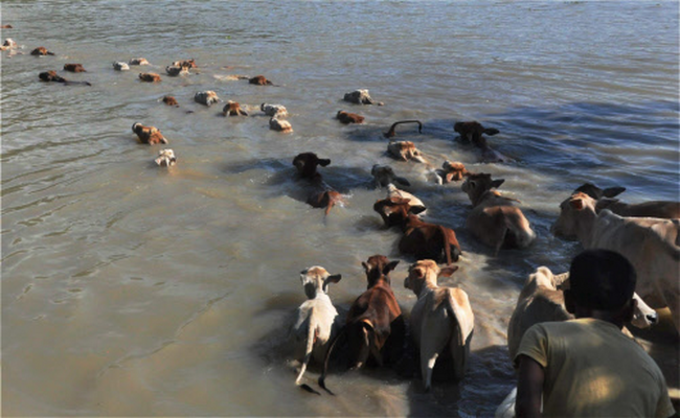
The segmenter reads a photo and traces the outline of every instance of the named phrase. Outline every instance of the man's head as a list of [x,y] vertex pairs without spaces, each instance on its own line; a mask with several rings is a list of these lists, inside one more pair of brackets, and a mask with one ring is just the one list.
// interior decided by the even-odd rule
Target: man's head
[[570,269],[570,289],[565,291],[565,302],[567,310],[578,315],[577,308],[583,311],[595,311],[608,312],[624,321],[628,321],[629,309],[631,316],[634,305],[632,300],[636,284],[636,272],[631,263],[621,254],[609,250],[599,249],[583,251],[573,259]]

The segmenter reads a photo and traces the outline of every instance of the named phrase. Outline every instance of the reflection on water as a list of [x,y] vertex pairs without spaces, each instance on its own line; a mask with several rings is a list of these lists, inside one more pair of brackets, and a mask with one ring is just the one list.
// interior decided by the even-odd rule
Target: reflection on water
[[[2,56],[2,297],[3,411],[9,415],[199,416],[270,415],[408,415],[489,416],[515,383],[505,346],[507,324],[524,278],[539,264],[563,272],[580,246],[554,238],[548,231],[566,194],[585,181],[626,187],[625,200],[678,199],[678,6],[675,2],[647,3],[323,3],[94,1],[84,4],[62,1],[3,4],[3,23],[15,26],[1,34],[23,45],[22,54]],[[385,229],[371,205],[386,194],[372,185],[370,171],[373,164],[390,164],[429,208],[429,220],[454,228],[464,251],[458,272],[443,284],[461,286],[469,295],[477,319],[470,370],[461,385],[438,383],[430,394],[422,394],[417,377],[384,370],[333,374],[333,387],[341,396],[312,397],[296,388],[285,341],[292,313],[303,300],[298,271],[316,264],[344,276],[330,296],[344,310],[366,287],[360,262],[377,252],[402,261],[393,275],[395,294],[407,313],[416,297],[401,286],[409,261],[396,252],[397,231]],[[496,258],[463,228],[471,204],[457,183],[440,186],[427,181],[428,167],[389,159],[382,133],[399,119],[421,119],[423,134],[404,128],[397,139],[414,141],[436,168],[448,159],[506,180],[501,190],[518,200],[539,237],[531,249],[504,251]],[[295,155],[308,150],[333,161],[322,170],[326,182],[348,196],[348,204],[327,216],[305,205],[291,162]],[[455,140],[453,122],[475,119],[500,130],[488,143],[513,161],[504,165],[482,164],[478,151]],[[130,128],[135,121],[161,128],[179,160],[171,170],[158,169],[152,162],[160,147],[137,144]],[[669,385],[677,388],[677,341],[643,335],[648,348],[667,374]],[[219,117],[222,104],[207,108],[192,101],[195,92],[212,89],[224,100],[236,100],[249,109],[251,118]],[[88,72],[63,76],[92,82],[92,88],[38,83],[38,72],[59,69],[69,62],[81,62]],[[295,133],[283,136],[268,129],[268,119],[257,110],[262,102],[285,104]],[[138,82],[139,68],[117,73],[110,64],[143,55],[164,80],[156,84]],[[363,87],[386,106],[356,106],[340,101],[345,92]],[[200,68],[184,78],[164,76],[164,68],[173,60],[195,58]],[[334,118],[338,110],[349,110],[367,117],[363,126],[343,126]],[[278,87],[258,87],[225,76],[265,74]],[[58,55],[39,59],[26,53],[41,44]],[[181,107],[167,107],[158,100],[168,93],[176,97]]]

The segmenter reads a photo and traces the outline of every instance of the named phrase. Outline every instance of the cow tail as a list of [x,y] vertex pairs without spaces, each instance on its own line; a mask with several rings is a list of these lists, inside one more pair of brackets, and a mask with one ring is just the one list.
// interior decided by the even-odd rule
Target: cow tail
[[314,318],[314,314],[310,318],[308,329],[306,347],[301,368],[296,380],[296,385],[300,385],[300,382],[306,370],[308,364],[312,355],[312,354],[317,326],[316,320]]
[[328,366],[331,354],[336,344],[340,338],[346,334],[347,327],[345,326],[335,338],[329,347],[328,351],[327,351],[324,359],[324,363],[322,373],[318,380],[319,386],[331,395],[335,396],[336,395],[325,386],[325,377],[327,373]]

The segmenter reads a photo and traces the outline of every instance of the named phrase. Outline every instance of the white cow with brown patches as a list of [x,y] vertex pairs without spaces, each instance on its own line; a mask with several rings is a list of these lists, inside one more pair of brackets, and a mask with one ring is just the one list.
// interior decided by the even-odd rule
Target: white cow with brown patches
[[304,355],[301,368],[296,380],[296,385],[300,383],[311,357],[320,364],[324,359],[329,343],[336,333],[338,326],[337,321],[338,313],[327,294],[329,283],[338,283],[341,279],[341,274],[331,275],[322,266],[313,266],[300,272],[300,279],[306,295],[308,299],[297,308],[297,319],[292,330],[292,334],[298,342],[304,343]]
[[[451,375],[457,382],[464,377],[470,350],[470,342],[474,328],[474,315],[466,292],[459,288],[439,287],[437,283],[438,277],[451,275],[459,267],[455,266],[448,266],[440,269],[434,260],[421,260],[409,266],[409,274],[404,283],[405,287],[412,290],[418,298],[411,312],[410,320],[411,330],[416,343],[420,350],[420,365],[425,391],[430,390],[433,370],[439,356],[451,356],[453,361],[453,370]],[[443,351],[448,347],[449,352]]]
[[413,161],[423,163],[427,163],[426,159],[423,156],[421,151],[417,149],[414,143],[410,141],[391,141],[388,145],[387,152],[392,156],[397,159],[404,161]]

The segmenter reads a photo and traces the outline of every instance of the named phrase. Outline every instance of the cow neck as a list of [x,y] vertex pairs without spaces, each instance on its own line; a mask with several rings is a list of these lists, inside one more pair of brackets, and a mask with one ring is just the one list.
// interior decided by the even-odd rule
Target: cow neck
[[421,226],[425,224],[417,215],[412,214],[408,214],[403,224],[403,230],[406,231]]
[[489,189],[490,190],[486,190],[483,192],[478,196],[471,196],[471,200],[473,207],[477,206],[491,194],[493,192]]
[[576,234],[579,240],[584,248],[591,248],[593,240],[594,234],[594,227],[598,217],[594,209],[589,206],[581,210],[581,215],[579,224]]

